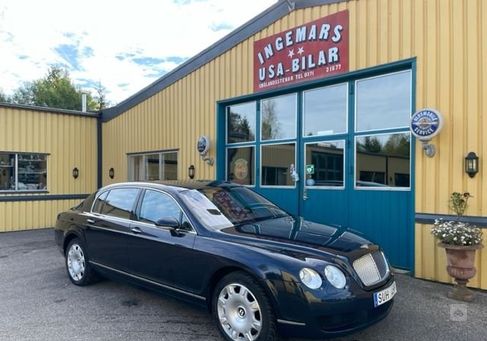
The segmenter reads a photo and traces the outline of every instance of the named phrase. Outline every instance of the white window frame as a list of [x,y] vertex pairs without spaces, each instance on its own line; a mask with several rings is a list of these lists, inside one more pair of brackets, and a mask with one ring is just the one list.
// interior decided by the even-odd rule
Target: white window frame
[[[177,167],[179,166],[179,150],[163,150],[161,151],[154,151],[138,153],[131,153],[127,155],[128,175],[128,181],[152,181],[147,179],[147,173],[146,160],[149,155],[159,155],[159,180],[151,180],[154,181],[164,181],[165,173],[164,167],[165,159],[163,160],[164,155],[169,154],[176,153]],[[143,178],[145,179],[140,180],[134,178],[134,173],[133,169],[134,165],[134,157],[142,157],[143,171]],[[176,181],[178,177],[178,168],[176,168]]]

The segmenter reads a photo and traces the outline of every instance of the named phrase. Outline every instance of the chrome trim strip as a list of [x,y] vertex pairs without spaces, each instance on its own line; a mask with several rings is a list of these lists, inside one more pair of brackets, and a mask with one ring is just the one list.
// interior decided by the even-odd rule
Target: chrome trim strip
[[301,322],[289,321],[290,320],[277,319],[277,322],[283,324],[293,325],[298,326],[306,326],[306,323]]
[[113,268],[90,260],[89,263],[90,263],[103,268],[134,278],[157,286],[183,294],[202,300],[206,301],[206,298],[183,290],[172,287],[156,282],[152,280],[146,279],[129,273],[119,270]]

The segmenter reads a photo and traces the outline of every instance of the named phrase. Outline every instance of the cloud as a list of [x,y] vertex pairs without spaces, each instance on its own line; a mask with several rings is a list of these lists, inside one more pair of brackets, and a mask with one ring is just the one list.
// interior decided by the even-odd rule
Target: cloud
[[277,0],[255,0],[239,1],[217,0],[140,0],[136,3],[111,0],[85,0],[75,11],[62,0],[29,1],[29,10],[25,11],[25,2],[16,0],[2,0],[0,7],[0,49],[1,53],[0,74],[0,86],[6,93],[10,93],[25,81],[31,81],[45,76],[49,65],[66,65],[75,84],[85,87],[100,83],[106,87],[109,101],[119,102],[127,98],[209,46],[229,32],[232,27],[237,27],[273,4]]
[[208,27],[214,32],[216,32],[224,30],[225,31],[229,31],[235,27],[231,24],[226,22],[220,22],[218,23],[213,23]]

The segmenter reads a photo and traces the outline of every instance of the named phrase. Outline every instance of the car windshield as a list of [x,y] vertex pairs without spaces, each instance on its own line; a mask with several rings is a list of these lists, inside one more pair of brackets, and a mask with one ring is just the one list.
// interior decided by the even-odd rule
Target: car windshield
[[186,203],[205,226],[214,229],[219,229],[231,226],[262,220],[287,216],[287,213],[266,199],[254,192],[244,187],[232,187],[211,187],[198,190],[189,190],[181,192],[181,196]]

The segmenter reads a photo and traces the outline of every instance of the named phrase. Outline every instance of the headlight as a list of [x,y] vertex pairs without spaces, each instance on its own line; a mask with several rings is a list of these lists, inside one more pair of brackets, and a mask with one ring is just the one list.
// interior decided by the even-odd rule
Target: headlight
[[314,270],[309,268],[304,268],[300,271],[299,275],[301,282],[311,289],[316,289],[322,286],[322,280],[320,275]]
[[331,265],[329,265],[325,267],[325,276],[326,278],[335,288],[340,289],[344,288],[346,284],[346,280],[345,276],[342,271],[335,266]]

